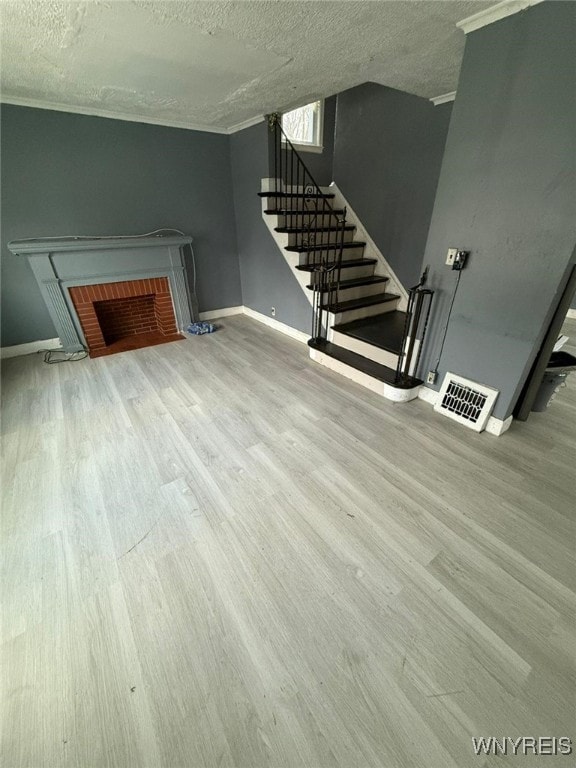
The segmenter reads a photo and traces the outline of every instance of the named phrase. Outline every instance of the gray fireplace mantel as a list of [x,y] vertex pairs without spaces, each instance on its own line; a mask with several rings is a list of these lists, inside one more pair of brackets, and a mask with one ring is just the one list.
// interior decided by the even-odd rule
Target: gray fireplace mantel
[[170,235],[141,237],[36,239],[16,240],[9,243],[8,248],[13,254],[27,257],[31,266],[64,350],[68,352],[79,351],[85,348],[86,344],[79,320],[69,293],[69,288],[82,285],[144,279],[152,277],[168,277],[177,325],[181,331],[191,323],[190,302],[183,251],[184,247],[193,243],[191,236]]

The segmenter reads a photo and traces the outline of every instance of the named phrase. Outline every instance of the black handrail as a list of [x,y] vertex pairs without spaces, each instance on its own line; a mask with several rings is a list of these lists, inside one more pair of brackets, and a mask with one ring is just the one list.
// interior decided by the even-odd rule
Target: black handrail
[[[404,383],[411,377],[416,377],[429,321],[432,301],[434,291],[424,287],[426,283],[428,274],[428,267],[426,267],[418,284],[409,289],[409,294],[400,352],[395,375],[395,381],[396,385]],[[420,335],[417,356],[412,367],[412,361],[414,349]]]
[[[327,328],[322,319],[328,305],[338,302],[346,221],[346,210],[339,214],[333,209],[329,199],[319,186],[282,127],[280,114],[275,113],[268,116],[269,125],[274,134],[274,186],[275,208],[283,212],[286,228],[295,230],[294,242],[304,256],[306,266],[314,265],[311,274],[313,289],[313,302],[312,337],[317,340],[326,338]],[[305,195],[298,205],[299,198],[289,197],[295,193]],[[295,198],[296,206],[290,205]]]

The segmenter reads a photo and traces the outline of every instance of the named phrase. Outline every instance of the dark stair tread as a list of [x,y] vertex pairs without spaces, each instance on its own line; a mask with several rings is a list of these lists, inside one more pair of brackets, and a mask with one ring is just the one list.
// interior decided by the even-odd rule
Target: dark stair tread
[[260,198],[275,198],[298,199],[321,199],[325,198],[332,199],[336,196],[332,193],[321,193],[316,192],[310,193],[291,193],[267,191],[269,192],[261,192],[257,193]]
[[339,244],[335,243],[317,244],[306,246],[303,245],[299,246],[286,246],[285,250],[292,252],[305,253],[315,251],[332,250],[358,248],[363,248],[366,244],[365,242],[357,241],[352,241]]
[[386,293],[381,293],[361,298],[342,301],[322,306],[321,308],[334,314],[388,302],[393,301],[399,298],[398,294]]
[[304,209],[265,209],[263,213],[271,215],[295,216],[300,215],[310,215],[327,216],[333,214],[343,214],[345,213],[344,209],[337,209],[331,208],[326,210]]
[[370,317],[339,324],[333,326],[333,330],[344,334],[377,347],[396,354],[400,354],[405,324],[406,314],[401,311],[396,311],[374,315]]
[[280,233],[295,234],[304,234],[322,232],[336,232],[344,230],[347,231],[351,231],[355,229],[355,225],[345,225],[344,227],[336,226],[315,227],[309,228],[304,226],[302,227],[274,227],[275,231]]
[[324,340],[311,339],[307,342],[309,346],[369,376],[399,389],[410,389],[423,384],[422,380],[409,376],[403,375],[400,380],[396,382],[396,371],[388,367],[375,362],[363,356]]
[[[340,265],[341,269],[350,268],[368,265],[369,266],[377,263],[377,259],[367,258],[357,259],[343,260]],[[320,271],[323,267],[330,269],[337,266],[337,262],[330,262],[324,263],[320,262],[318,263],[313,263],[301,265],[296,265],[296,269],[311,272]]]
[[[361,287],[367,285],[384,283],[388,282],[389,278],[384,276],[376,275],[366,277],[356,278],[345,280],[341,280],[339,284],[335,283],[329,283],[325,288],[325,292],[336,289],[337,285],[341,289],[345,289],[355,287]],[[315,289],[314,284],[310,284],[305,287],[311,290]]]

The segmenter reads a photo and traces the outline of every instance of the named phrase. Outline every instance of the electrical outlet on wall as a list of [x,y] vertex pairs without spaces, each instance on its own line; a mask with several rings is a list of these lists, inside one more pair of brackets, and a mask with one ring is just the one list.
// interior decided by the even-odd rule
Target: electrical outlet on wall
[[457,248],[449,248],[445,262],[447,266],[453,266],[458,250]]
[[274,317],[275,317],[276,312],[275,307],[271,307],[271,316]]

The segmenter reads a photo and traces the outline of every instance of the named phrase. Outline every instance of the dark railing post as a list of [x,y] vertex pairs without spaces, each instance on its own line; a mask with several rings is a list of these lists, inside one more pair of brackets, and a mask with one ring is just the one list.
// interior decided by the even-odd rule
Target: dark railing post
[[[424,288],[428,274],[428,267],[426,267],[418,284],[409,290],[409,294],[402,339],[394,383],[399,384],[410,375],[416,377],[429,319],[433,294],[432,290]],[[410,371],[415,346],[421,324],[422,330],[418,351],[412,373]],[[425,298],[429,298],[425,313],[423,315]],[[422,325],[422,317],[424,317],[424,321]]]

